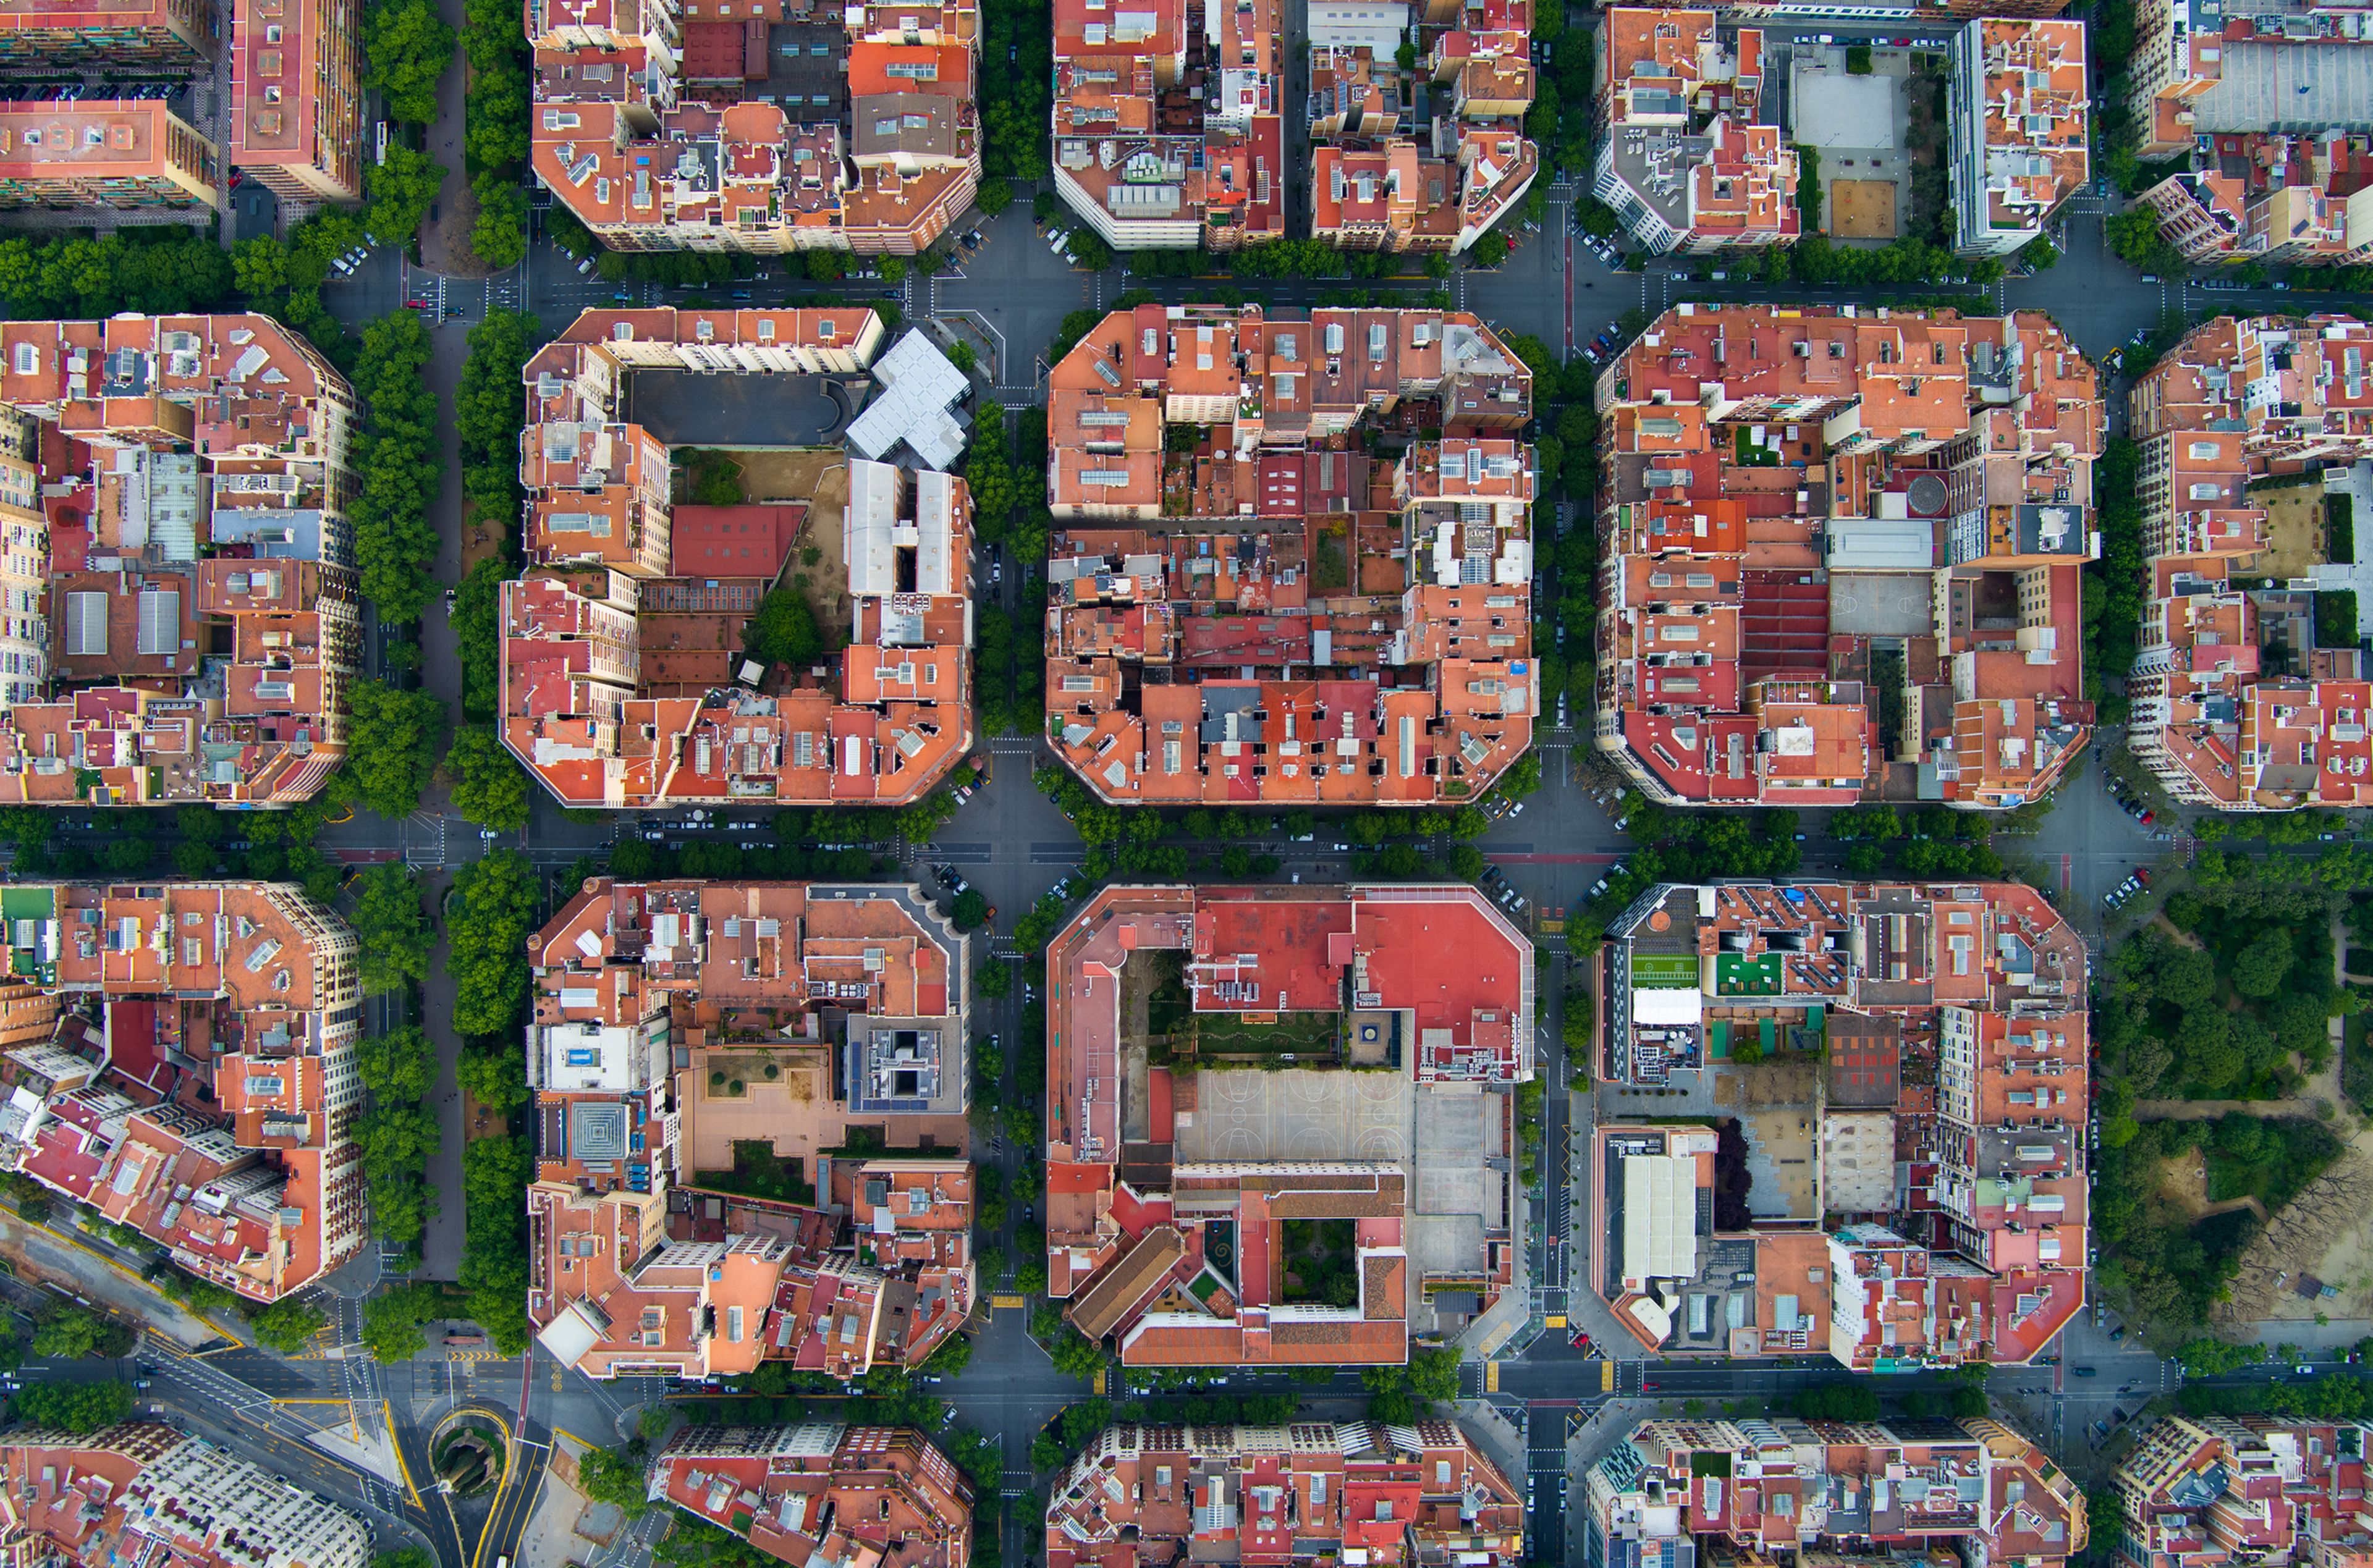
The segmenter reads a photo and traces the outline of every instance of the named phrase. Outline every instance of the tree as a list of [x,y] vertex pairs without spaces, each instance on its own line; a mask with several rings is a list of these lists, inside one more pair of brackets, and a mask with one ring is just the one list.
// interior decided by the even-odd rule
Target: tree
[[470,237],[471,249],[484,264],[502,271],[517,265],[525,254],[527,243],[528,196],[519,181],[499,169],[488,169],[476,176],[472,186],[478,208]]
[[63,1359],[76,1359],[110,1353],[106,1347],[117,1338],[121,1327],[95,1312],[76,1309],[60,1303],[46,1303],[36,1312],[30,1351],[35,1356]]
[[2274,927],[2264,930],[2235,958],[2230,979],[2235,990],[2244,996],[2265,1000],[2278,994],[2296,960],[2296,950],[2287,928]]
[[967,888],[954,901],[952,912],[953,920],[958,931],[971,931],[985,925],[988,918],[986,898],[976,889]]
[[824,642],[805,596],[795,588],[777,588],[766,594],[744,630],[745,644],[754,656],[772,664],[792,667],[810,665],[824,649]]
[[465,1051],[457,1059],[456,1074],[460,1090],[505,1118],[531,1098],[524,1078],[524,1055],[516,1046],[498,1046],[496,1050]]
[[618,1449],[590,1449],[578,1460],[579,1490],[594,1502],[614,1504],[629,1518],[640,1517],[648,1508],[648,1447],[639,1436]]
[[440,486],[443,459],[437,400],[425,380],[432,348],[418,312],[402,308],[368,325],[351,378],[368,412],[365,435],[355,454],[361,482],[348,510],[363,591],[388,622],[414,621],[438,589],[433,574],[438,541],[428,513]]
[[977,966],[975,972],[975,989],[980,995],[992,999],[1001,999],[1011,994],[1013,987],[1013,976],[1011,968],[1003,962],[993,959]]
[[415,238],[448,172],[427,153],[391,140],[382,161],[366,164],[365,181],[369,200],[363,215],[366,230],[375,245],[405,246]]
[[425,1098],[436,1083],[438,1064],[435,1048],[422,1028],[409,1025],[384,1035],[364,1038],[357,1051],[357,1066],[365,1086],[382,1103],[416,1102]]
[[530,817],[530,781],[526,771],[503,745],[494,725],[468,725],[457,733],[445,759],[444,771],[453,780],[450,797],[455,810],[466,819],[504,832],[524,829]]
[[29,1427],[55,1429],[76,1434],[87,1434],[126,1420],[133,1407],[133,1389],[121,1380],[89,1383],[34,1383],[14,1395],[17,1415]]
[[453,29],[443,22],[433,0],[378,0],[366,11],[364,47],[367,85],[380,91],[387,112],[397,121],[424,125],[434,122],[438,112],[437,91],[438,79],[450,63],[457,39]]
[[951,344],[947,352],[947,357],[955,367],[968,376],[977,368],[977,356],[970,343],[963,340],[959,340]]
[[1505,237],[1496,230],[1482,235],[1468,250],[1468,258],[1475,266],[1487,269],[1496,268],[1505,261],[1509,252],[1509,245]]
[[449,905],[447,969],[458,982],[452,1024],[461,1034],[507,1035],[525,1008],[530,980],[524,947],[538,902],[538,881],[529,861],[518,852],[505,849],[464,866],[455,877]]
[[386,1365],[412,1359],[427,1347],[427,1339],[420,1327],[437,1311],[435,1288],[424,1283],[392,1286],[366,1303],[363,1317],[362,1342],[374,1359]]
[[976,196],[976,204],[984,215],[993,217],[1009,206],[1013,199],[1013,191],[1010,181],[1001,176],[990,176],[980,180]]
[[364,992],[382,995],[426,979],[434,941],[416,877],[403,862],[389,862],[360,872],[356,880],[357,907],[351,921],[359,943],[358,975]]
[[251,1313],[248,1323],[259,1341],[284,1355],[295,1356],[304,1350],[328,1320],[321,1312],[291,1295]]
[[360,680],[349,687],[349,749],[345,777],[357,802],[382,818],[399,821],[415,810],[432,775],[437,749],[443,738],[448,718],[442,701],[429,691],[399,690],[375,680]]
[[[508,563],[498,557],[490,557],[475,564],[458,586],[449,620],[456,639],[461,675],[463,716],[473,721],[491,721],[497,716],[500,659],[497,617],[500,585],[515,575]],[[508,484],[516,473],[516,457],[508,470],[498,470]],[[520,401],[516,377],[509,389],[513,404]]]

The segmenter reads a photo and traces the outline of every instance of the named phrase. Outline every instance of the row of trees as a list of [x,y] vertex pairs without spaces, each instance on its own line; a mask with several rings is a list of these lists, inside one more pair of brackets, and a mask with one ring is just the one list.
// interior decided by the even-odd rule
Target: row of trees
[[64,233],[43,238],[15,237],[0,239],[0,297],[6,297],[11,315],[17,319],[100,318],[124,311],[160,315],[208,311],[228,303],[237,285],[230,261],[211,235],[177,226],[112,229],[99,238]]
[[439,543],[430,516],[441,483],[444,458],[437,401],[425,377],[433,353],[427,330],[416,312],[403,308],[367,326],[354,376],[355,389],[367,412],[366,431],[356,447],[360,486],[348,509],[362,588],[384,621],[415,621],[438,587],[433,575]]
[[[1594,35],[1566,27],[1564,6],[1537,6],[1531,36],[1536,43],[1546,45],[1549,61],[1539,72],[1533,104],[1524,119],[1525,134],[1538,146],[1544,166],[1561,174],[1576,174],[1590,168],[1595,121],[1590,110],[1594,96]],[[1536,180],[1534,190],[1542,191],[1548,182],[1546,176]]]
[[498,270],[516,265],[526,253],[528,206],[523,180],[529,151],[529,50],[518,10],[500,0],[468,0],[462,41],[470,74],[464,140],[465,160],[477,211],[469,242],[482,263]]
[[[2084,568],[2082,600],[2086,643],[2086,695],[2097,703],[2098,719],[2105,724],[2123,724],[2129,708],[2122,685],[2134,660],[2148,575],[2144,563],[2141,509],[2136,492],[2139,450],[2133,439],[2120,436],[2110,439],[2094,470],[2094,499],[2102,539],[2101,555]],[[2114,692],[2109,687],[2112,679],[2120,684]]]
[[357,1119],[353,1132],[361,1154],[365,1186],[376,1237],[401,1249],[403,1272],[418,1265],[420,1242],[428,1221],[438,1213],[438,1193],[426,1179],[428,1164],[442,1144],[438,1120],[427,1098],[435,1086],[438,1070],[435,1048],[420,1026],[410,1024],[361,1041],[357,1070],[372,1101]]

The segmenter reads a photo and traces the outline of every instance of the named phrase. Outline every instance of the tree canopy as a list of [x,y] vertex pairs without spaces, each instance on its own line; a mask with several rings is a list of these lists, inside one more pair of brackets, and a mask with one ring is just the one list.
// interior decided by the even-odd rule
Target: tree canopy
[[530,977],[524,950],[540,897],[534,870],[522,854],[506,849],[464,866],[455,877],[449,910],[449,971],[458,983],[453,1021],[456,1030],[468,1035],[507,1035],[525,1012]]
[[359,680],[349,686],[349,748],[345,775],[357,803],[390,821],[400,821],[416,808],[432,775],[448,721],[444,703],[429,691],[398,689],[376,680]]
[[442,20],[433,0],[374,0],[365,13],[364,49],[367,85],[380,91],[388,114],[398,121],[424,125],[433,122],[438,115],[437,89],[439,77],[451,62],[456,41],[455,31]]
[[417,878],[402,862],[388,862],[359,873],[355,881],[356,903],[350,921],[360,945],[357,957],[360,983],[368,994],[384,994],[423,981],[427,976],[434,942]]
[[497,830],[511,831],[523,828],[529,820],[531,782],[527,772],[503,745],[493,724],[466,726],[457,733],[443,764],[453,781],[450,795],[451,806],[465,819]]

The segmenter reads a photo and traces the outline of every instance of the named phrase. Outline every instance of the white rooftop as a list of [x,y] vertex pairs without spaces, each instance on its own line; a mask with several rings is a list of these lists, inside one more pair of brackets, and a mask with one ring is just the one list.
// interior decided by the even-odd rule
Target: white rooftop
[[871,366],[880,389],[848,429],[848,444],[863,458],[882,461],[903,441],[929,469],[953,471],[967,440],[965,430],[951,412],[970,389],[969,378],[919,331],[911,330]]

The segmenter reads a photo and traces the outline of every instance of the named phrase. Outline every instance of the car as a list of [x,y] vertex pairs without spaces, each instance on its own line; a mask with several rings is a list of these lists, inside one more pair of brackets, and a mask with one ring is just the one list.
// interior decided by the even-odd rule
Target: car
[[2151,880],[2151,874],[2148,868],[2137,866],[2133,873],[2133,878],[2143,885],[2147,886]]
[[1026,1224],[1035,1224],[1035,1203],[1025,1203],[1023,1210],[1023,1218]]
[[489,828],[481,829],[478,835],[482,841],[491,842],[498,837],[497,830]]
[[1562,729],[1568,726],[1568,697],[1563,691],[1559,694],[1556,715],[1556,726]]
[[1908,37],[1897,37],[1892,40],[1893,45],[1897,47],[1909,47],[1912,41]]
[[2314,1372],[2313,1365],[2306,1364],[2299,1364],[2293,1368],[2295,1374],[2302,1376],[2312,1376]]
[[[432,203],[428,210],[428,221],[434,223],[438,221],[441,203]],[[507,1562],[502,1567],[507,1568]]]
[[2145,285],[2157,285],[2161,281],[2157,274],[2145,273],[2141,275],[2140,281]]
[[1584,1351],[1590,1350],[1592,1343],[1591,1337],[1587,1332],[1578,1330],[1572,1335],[1570,1342],[1574,1349]]
[[1525,809],[1525,803],[1519,800],[1511,805],[1507,815],[1512,818],[1521,814]]
[[593,271],[596,264],[595,258],[588,256],[579,260],[575,270],[581,275],[589,274]]
[[1586,896],[1588,900],[1594,900],[1605,893],[1610,879],[1606,876],[1601,876],[1592,887]]
[[2076,1376],[2088,1377],[2098,1376],[2096,1367],[2080,1365],[2071,1369]]
[[1827,33],[1818,35],[1817,42],[1824,45],[1832,44],[1835,41],[1833,35]]
[[2122,1342],[2125,1332],[2124,1326],[2121,1325],[2111,1329],[2108,1337],[2113,1342]]
[[952,1424],[956,1419],[958,1413],[954,1406],[951,1405],[946,1408],[940,1423],[942,1427]]
[[958,807],[967,804],[972,795],[971,789],[967,786],[961,786],[953,791],[953,797]]

